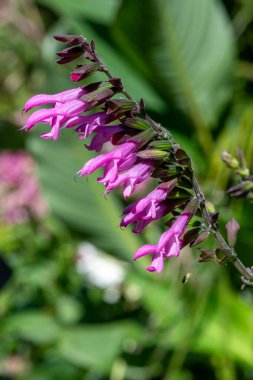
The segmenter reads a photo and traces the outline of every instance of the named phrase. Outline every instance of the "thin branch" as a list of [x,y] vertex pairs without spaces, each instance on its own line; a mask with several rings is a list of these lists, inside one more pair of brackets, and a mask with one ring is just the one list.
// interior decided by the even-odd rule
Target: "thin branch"
[[[198,199],[200,211],[205,224],[209,231],[212,232],[215,239],[217,241],[218,247],[223,252],[225,260],[221,261],[231,262],[241,275],[241,279],[244,284],[251,286],[253,286],[253,272],[252,268],[248,268],[242,263],[233,247],[229,246],[219,231],[217,223],[213,223],[211,215],[206,206],[205,198],[203,193],[195,176],[192,167],[190,169],[192,173],[192,183],[194,192],[197,199]],[[176,144],[171,135],[166,129],[159,124],[154,121],[148,114],[145,114],[144,117],[152,127],[157,134],[161,137],[170,141],[173,145],[177,145]],[[102,71],[106,74],[109,79],[113,78],[113,77],[98,54],[95,49],[88,48],[90,53],[93,57],[99,64]],[[137,105],[138,104],[124,88],[120,92],[128,99]]]

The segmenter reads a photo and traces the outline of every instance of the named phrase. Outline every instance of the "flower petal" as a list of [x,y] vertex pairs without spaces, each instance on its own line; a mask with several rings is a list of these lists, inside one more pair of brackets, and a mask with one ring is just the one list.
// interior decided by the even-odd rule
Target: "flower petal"
[[162,272],[164,264],[164,258],[162,253],[161,252],[157,252],[153,255],[152,259],[151,266],[145,269],[151,272],[157,271],[158,273]]
[[150,244],[146,244],[139,248],[135,253],[133,259],[134,261],[146,255],[151,254],[156,252],[156,250],[157,246],[155,245]]

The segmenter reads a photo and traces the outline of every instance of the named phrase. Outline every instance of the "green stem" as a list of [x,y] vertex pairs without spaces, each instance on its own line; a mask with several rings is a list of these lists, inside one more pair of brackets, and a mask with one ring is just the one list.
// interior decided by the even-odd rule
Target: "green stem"
[[[237,254],[233,248],[229,246],[219,231],[217,223],[213,223],[211,215],[208,210],[205,203],[205,199],[204,195],[194,174],[192,167],[191,166],[192,176],[192,184],[195,195],[198,200],[201,213],[203,219],[206,226],[213,235],[217,242],[218,246],[224,253],[225,258],[232,262],[234,266],[241,275],[242,282],[246,285],[253,286],[253,270],[245,266],[238,257]],[[152,119],[146,113],[144,117],[152,127],[157,134],[164,139],[166,139],[175,144],[171,136],[167,130],[158,123],[157,123]],[[107,76],[110,80],[113,77],[101,59],[98,55],[96,51],[91,49],[89,52],[100,65],[101,69]],[[134,99],[129,95],[127,91],[123,88],[121,92],[125,97],[133,102],[138,105]],[[205,141],[203,141],[204,145],[207,143],[206,136],[205,134]]]

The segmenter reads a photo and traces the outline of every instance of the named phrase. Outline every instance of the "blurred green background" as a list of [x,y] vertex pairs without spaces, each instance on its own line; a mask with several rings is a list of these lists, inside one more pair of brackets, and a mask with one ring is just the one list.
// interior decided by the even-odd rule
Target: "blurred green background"
[[[102,188],[93,177],[76,181],[73,176],[90,156],[73,134],[66,133],[56,142],[41,140],[39,128],[27,136],[17,130],[25,122],[20,111],[28,97],[41,92],[53,93],[71,88],[69,73],[73,65],[59,66],[55,64],[55,52],[61,48],[52,38],[53,34],[81,34],[96,41],[97,50],[113,74],[121,77],[128,91],[137,100],[143,97],[148,111],[153,118],[168,128],[191,156],[199,179],[206,196],[213,201],[220,212],[220,226],[223,231],[225,223],[233,216],[240,222],[241,228],[236,248],[242,260],[248,265],[253,264],[252,204],[227,198],[226,188],[234,182],[230,172],[220,160],[221,150],[228,150],[234,154],[238,146],[243,149],[249,163],[253,158],[253,107],[252,103],[253,76],[253,1],[247,0],[0,0],[0,79],[1,83],[0,106],[0,255],[1,259],[0,322],[0,379],[37,380],[156,380],[210,380],[253,380],[253,289],[240,290],[240,279],[232,266],[224,267],[211,263],[197,264],[198,250],[186,248],[180,257],[168,261],[163,275],[146,274],[142,262],[131,265],[131,255],[144,242],[155,242],[162,231],[159,223],[151,225],[141,237],[132,234],[130,228],[123,231],[118,227],[124,203],[116,191],[105,201]],[[9,164],[6,178],[1,157],[5,157]],[[193,274],[187,284],[182,284],[182,277],[189,272]],[[6,209],[9,204],[18,212],[8,217]],[[10,160],[9,152],[19,152],[20,158]],[[16,171],[17,179],[7,184],[9,176]],[[33,157],[34,163],[24,154],[24,150]],[[35,192],[27,194],[32,185]],[[37,177],[41,187],[38,191]]]

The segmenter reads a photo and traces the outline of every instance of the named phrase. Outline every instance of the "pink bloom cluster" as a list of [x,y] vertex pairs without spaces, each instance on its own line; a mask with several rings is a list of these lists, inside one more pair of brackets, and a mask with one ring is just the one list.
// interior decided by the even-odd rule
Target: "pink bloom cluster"
[[134,260],[138,259],[143,256],[150,254],[152,254],[152,260],[151,265],[146,269],[152,272],[155,271],[159,272],[163,271],[164,259],[179,255],[183,244],[183,240],[181,237],[184,232],[186,228],[188,223],[192,216],[192,214],[188,212],[183,212],[174,223],[171,228],[162,234],[157,245],[147,244],[138,249],[134,256]]
[[[100,152],[105,142],[110,142],[115,146],[112,151],[98,155],[87,162],[78,173],[81,176],[88,175],[99,169],[103,169],[103,175],[97,178],[105,187],[105,195],[122,184],[124,198],[128,199],[136,189],[137,185],[141,184],[147,179],[152,176],[163,179],[157,173],[166,171],[166,161],[170,153],[150,148],[155,141],[153,128],[142,116],[141,105],[136,104],[129,100],[111,99],[116,93],[122,92],[121,80],[112,77],[108,81],[95,83],[52,95],[45,94],[33,96],[25,105],[24,110],[27,111],[35,107],[51,104],[52,108],[45,108],[35,111],[27,120],[24,129],[28,131],[38,123],[43,123],[50,126],[50,131],[42,136],[42,138],[51,138],[55,140],[59,137],[59,132],[63,129],[74,128],[80,138],[85,139],[94,134],[89,145],[85,145],[88,150]],[[140,233],[147,225],[174,210],[175,204],[169,197],[174,188],[178,185],[178,176],[167,176],[167,180],[161,183],[145,197],[131,204],[124,210],[120,226],[125,227],[130,224],[134,225],[133,233]],[[191,208],[186,207],[185,211],[178,217],[170,229],[163,234],[157,245],[145,245],[137,251],[134,256],[135,260],[147,254],[153,254],[152,263],[146,270],[161,272],[164,259],[179,255],[183,242],[182,238],[188,223],[195,211]],[[89,75],[100,67],[95,61],[94,47],[83,40],[82,46],[78,46],[78,55],[83,48],[86,58],[93,63],[78,68],[70,78],[74,81],[78,81],[84,77]],[[70,47],[57,54],[63,58],[58,63],[64,63],[73,59],[77,51]],[[70,45],[79,44],[82,39],[71,36],[57,36],[58,39]],[[87,115],[85,113],[102,104],[103,108]],[[185,205],[189,202],[187,198]]]
[[20,223],[32,218],[38,219],[44,216],[47,211],[46,204],[40,193],[39,184],[37,180],[33,160],[25,151],[19,151],[15,152],[11,151],[2,151],[0,154],[0,207],[1,213],[0,217],[3,223],[10,224]]

